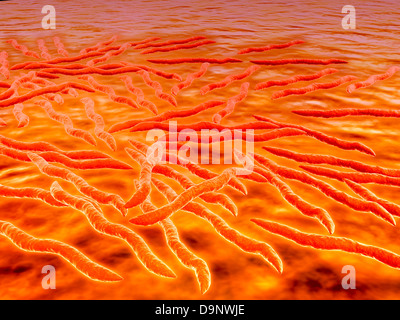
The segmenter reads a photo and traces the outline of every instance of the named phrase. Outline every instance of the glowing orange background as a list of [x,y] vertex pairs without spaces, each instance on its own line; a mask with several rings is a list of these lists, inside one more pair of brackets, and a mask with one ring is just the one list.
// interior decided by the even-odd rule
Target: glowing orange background
[[[38,201],[1,198],[0,219],[9,221],[35,236],[60,240],[75,246],[94,260],[116,271],[125,278],[121,283],[109,284],[90,281],[58,257],[22,252],[4,238],[0,238],[0,299],[362,299],[399,298],[400,272],[370,259],[339,252],[325,252],[301,247],[279,237],[266,233],[248,221],[254,217],[266,218],[310,232],[321,233],[325,232],[317,223],[303,217],[285,202],[272,186],[246,182],[249,192],[246,198],[229,189],[224,189],[238,204],[239,218],[233,218],[216,206],[208,206],[245,234],[267,242],[277,250],[284,262],[284,274],[278,275],[260,258],[244,253],[218,236],[209,224],[194,216],[179,212],[173,217],[184,243],[208,263],[212,273],[212,287],[204,296],[200,295],[194,274],[180,264],[168,249],[159,227],[131,227],[145,238],[151,247],[179,276],[174,280],[162,279],[147,272],[122,241],[95,233],[83,215],[72,209],[52,208]],[[41,8],[49,1],[0,2],[0,50],[7,50],[11,64],[28,60],[2,40],[13,38],[37,51],[36,39],[44,38],[51,54],[57,55],[50,39],[57,34],[71,53],[77,54],[81,49],[118,34],[121,42],[155,36],[171,39],[200,35],[206,36],[218,43],[191,50],[154,54],[154,57],[209,56],[232,56],[241,48],[302,39],[308,43],[293,48],[254,54],[257,58],[311,57],[322,58],[341,58],[351,61],[348,65],[340,66],[340,75],[351,74],[363,79],[372,74],[380,73],[399,60],[399,14],[397,1],[351,1],[357,10],[357,30],[343,30],[341,26],[341,9],[349,1],[259,1],[222,0],[204,1],[93,1],[83,0],[71,2],[51,1],[57,11],[57,30],[41,30]],[[300,118],[290,112],[295,108],[358,106],[398,108],[400,84],[396,77],[350,96],[344,91],[346,87],[273,101],[269,97],[276,90],[251,91],[248,97],[224,123],[228,125],[252,120],[251,114],[265,115],[281,121],[299,123],[338,137],[360,141],[373,148],[377,154],[374,159],[354,151],[346,152],[306,137],[296,137],[277,140],[268,144],[297,151],[330,154],[397,169],[399,160],[399,123],[392,119],[349,118],[326,120]],[[392,227],[370,214],[353,211],[327,198],[314,189],[290,181],[290,185],[307,200],[328,210],[336,223],[336,235],[383,247],[399,253],[398,227]],[[9,124],[0,134],[23,141],[45,140],[67,150],[91,149],[88,145],[66,135],[62,126],[48,119],[44,112],[32,103],[26,103],[26,112],[32,120],[28,128],[18,129],[10,109],[0,110],[0,116]],[[179,106],[193,106],[213,98],[225,99],[237,93],[240,82],[202,97],[197,92],[202,85],[222,79],[228,74],[243,70],[243,65],[211,66],[207,75],[179,95]],[[1,157],[0,183],[12,187],[33,186],[49,189],[53,179],[41,175],[33,164],[19,162]],[[127,200],[132,193],[133,183],[140,171],[136,165],[135,170],[123,172],[115,170],[75,171],[91,184],[103,190],[117,193]],[[104,117],[107,127],[119,121],[150,116],[146,110],[134,110],[124,105],[113,103],[103,94],[89,95],[95,99],[95,110]],[[288,66],[284,67],[265,67],[251,78],[251,85],[262,81],[321,70],[318,66]],[[79,100],[66,97],[65,104],[54,108],[71,116],[76,127],[92,131],[93,124],[86,116]],[[46,290],[41,287],[41,268],[49,263],[57,269],[57,290]],[[349,264],[355,266],[357,273],[357,290],[341,289],[342,267]],[[135,165],[123,151],[129,137],[144,139],[144,133],[123,133],[116,134],[120,150],[111,156]],[[398,188],[373,186],[378,195],[393,201],[398,201]],[[170,108],[165,102],[154,97],[154,92],[140,83],[140,79],[133,75],[149,99],[157,104],[161,112]],[[198,65],[173,65],[161,69],[185,75],[198,70]],[[102,83],[112,85],[118,93],[127,94],[120,79],[96,76]],[[144,57],[130,50],[118,59],[138,63],[146,63]],[[113,221],[128,224],[114,209],[103,207],[106,217]],[[210,110],[180,123],[209,121],[214,111]],[[167,93],[175,82],[157,78]],[[333,185],[354,195],[344,184],[325,179]],[[274,161],[294,167],[296,163],[270,156]],[[159,205],[164,203],[159,194],[153,193],[153,201]],[[68,192],[76,193],[75,189],[67,183],[60,183]],[[99,150],[111,154],[104,144],[99,142]],[[140,209],[132,209],[130,216],[138,214]],[[331,75],[325,81],[336,79],[337,75]]]

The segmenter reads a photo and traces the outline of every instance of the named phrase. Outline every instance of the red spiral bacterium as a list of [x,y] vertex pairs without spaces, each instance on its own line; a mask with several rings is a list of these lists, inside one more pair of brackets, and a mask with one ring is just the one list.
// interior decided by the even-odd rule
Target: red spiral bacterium
[[128,97],[116,95],[115,91],[114,90],[111,86],[102,85],[96,81],[93,77],[89,76],[81,76],[78,78],[87,81],[92,87],[94,89],[103,93],[107,94],[112,101],[123,104],[126,104],[133,108],[139,108],[135,101],[134,101]]
[[349,62],[339,59],[325,59],[327,60],[321,59],[279,59],[275,60],[250,60],[251,63],[262,65],[278,65],[295,64],[299,64],[318,65],[341,64],[345,64]]
[[92,135],[88,132],[84,130],[74,128],[72,121],[66,114],[60,113],[55,111],[52,106],[50,102],[44,100],[40,100],[35,103],[40,106],[44,109],[46,113],[51,119],[60,123],[64,126],[66,133],[71,136],[81,139],[92,145],[96,146],[97,144],[95,140]]
[[73,97],[76,98],[79,96],[78,92],[73,88],[68,88],[60,92],[68,94]]
[[22,68],[28,70],[35,69],[39,69],[46,70],[46,73],[50,75],[57,72],[62,73],[66,75],[79,75],[84,74],[97,73],[103,75],[112,75],[131,72],[136,72],[141,69],[149,72],[161,77],[168,79],[174,79],[180,81],[183,79],[177,74],[173,73],[169,73],[153,68],[144,65],[140,65],[129,63],[122,62],[120,63],[113,63],[105,64],[94,67],[88,67],[87,65],[79,64],[75,64],[63,65],[59,68],[55,68],[54,64],[45,63],[37,62],[33,62]]
[[6,40],[6,42],[11,44],[15,49],[20,51],[26,56],[33,57],[35,58],[40,59],[40,55],[35,52],[28,50],[28,49],[25,45],[21,45],[14,39],[9,39],[11,40]]
[[[234,130],[241,130],[254,129],[252,130],[261,129],[275,129],[280,127],[271,123],[263,122],[262,121],[248,122],[247,123],[230,126],[221,125],[213,122],[201,121],[203,122],[199,122],[188,124],[177,124],[176,129],[178,132],[183,130],[190,129],[197,131],[200,131],[205,129],[208,130],[216,129],[221,131],[224,130],[230,130],[233,134]],[[170,130],[170,123],[163,123],[155,121],[147,121],[138,124],[134,126],[131,130],[131,132],[144,131],[155,129]]]
[[356,198],[349,195],[348,194],[333,187],[329,184],[321,180],[315,178],[308,173],[286,167],[280,166],[268,159],[258,154],[253,154],[255,160],[264,166],[280,176],[288,179],[297,180],[303,183],[311,186],[319,190],[328,197],[329,197],[357,211],[366,212],[370,212],[383,219],[393,225],[397,224],[396,223],[392,215],[379,205],[377,203]]
[[[2,74],[7,80],[9,77],[9,71],[4,65],[4,63],[0,68],[0,74]],[[3,82],[2,81],[0,87],[8,88],[8,84],[7,84]]]
[[88,117],[90,119],[95,123],[95,127],[94,131],[96,136],[107,144],[111,150],[116,151],[117,147],[116,142],[113,136],[109,133],[104,131],[105,124],[103,119],[99,114],[95,113],[94,108],[94,103],[92,99],[87,97],[80,100],[85,106],[85,110]]
[[0,142],[1,144],[10,148],[22,151],[45,152],[49,151],[53,151],[61,154],[66,156],[71,159],[79,160],[92,159],[110,159],[110,156],[102,152],[95,150],[87,150],[69,151],[65,151],[58,148],[47,142],[42,141],[32,142],[24,142],[11,139],[0,135]]
[[[18,128],[24,127],[28,125],[29,123],[29,118],[24,112],[23,114],[24,105],[20,103],[19,104],[15,104],[13,108],[13,112],[14,116],[18,122]],[[1,118],[0,121],[0,126],[5,126],[6,124]],[[15,92],[13,96],[18,96],[18,92],[16,89]]]
[[375,173],[346,172],[342,172],[337,170],[326,168],[306,165],[302,165],[301,168],[311,173],[322,176],[339,180],[340,181],[344,181],[344,179],[350,180],[359,183],[374,183],[379,184],[396,186],[400,186],[400,178],[396,177],[387,176]]
[[158,110],[155,104],[150,101],[146,100],[145,100],[143,91],[139,88],[133,86],[132,78],[128,76],[121,76],[120,78],[124,83],[127,89],[136,96],[137,102],[138,105],[149,110],[154,114],[158,114]]
[[166,101],[172,105],[172,106],[177,107],[177,103],[174,97],[166,93],[164,93],[161,85],[159,82],[151,80],[151,79],[148,72],[144,70],[141,70],[136,73],[141,76],[145,83],[147,85],[155,90],[155,94],[158,98],[163,100]]
[[233,112],[236,105],[238,103],[245,99],[247,97],[250,84],[249,82],[246,82],[241,85],[239,94],[235,96],[228,99],[225,107],[224,108],[213,115],[212,121],[219,124],[223,118],[229,115]]
[[[84,170],[93,169],[117,169],[128,170],[133,168],[125,163],[121,161],[114,159],[110,158],[92,159],[86,159],[80,160],[72,159],[60,153],[53,151],[44,151],[36,153],[39,155],[45,160],[49,162],[53,162],[62,164],[69,168]],[[19,161],[32,162],[28,156],[28,151],[23,151],[3,146],[0,145],[0,154],[11,158]]]
[[21,76],[16,78],[10,87],[16,91],[17,90],[24,84],[29,82],[35,78],[36,76],[36,72],[32,71],[31,71],[27,74],[21,74]]
[[353,81],[357,79],[357,77],[348,75],[328,83],[314,83],[308,86],[301,88],[296,88],[288,89],[280,91],[274,93],[271,98],[274,100],[274,99],[278,99],[291,95],[300,95],[305,94],[319,90],[335,88],[349,82]]
[[72,69],[54,68],[50,68],[44,69],[48,73],[52,73],[75,76],[78,75],[94,74],[107,75],[114,75],[126,73],[136,72],[145,69],[149,72],[157,75],[164,78],[168,79],[172,79],[181,80],[180,76],[174,73],[170,73],[162,71],[152,68],[148,68],[141,66],[131,65],[133,66],[129,66],[111,69],[112,70],[103,69],[95,67],[90,67],[79,69]]
[[[231,135],[227,136],[225,132],[220,132],[213,134],[203,134],[198,142],[199,144],[202,143],[210,144],[215,143],[220,143],[225,141],[238,140],[257,142],[263,142],[281,138],[293,136],[306,135],[305,131],[293,128],[279,128],[264,133],[258,134],[247,133],[246,131],[238,131],[235,135]],[[168,134],[160,138],[159,141],[167,141],[169,142],[174,140],[171,134]],[[191,135],[189,134],[185,134],[185,138],[191,136],[195,138],[199,136],[196,134]]]
[[[174,73],[170,73],[166,72],[153,68],[149,67],[145,65],[133,65],[131,66],[136,66],[141,69],[148,72],[158,76],[162,77],[166,79],[173,79],[178,81],[182,81],[182,77],[178,74]],[[130,64],[127,65],[130,66]]]
[[15,245],[19,248],[25,251],[55,254],[61,257],[74,266],[77,270],[90,279],[93,280],[105,282],[112,282],[121,281],[123,278],[116,273],[94,262],[87,257],[75,248],[60,241],[47,239],[39,239],[32,236],[8,222],[4,221],[0,221],[0,234],[8,238]]
[[11,84],[9,89],[4,92],[0,94],[0,98],[1,102],[11,97],[17,97],[14,95],[18,92],[17,91],[21,86],[23,84],[30,81],[35,77],[36,73],[34,72],[29,72],[28,74],[24,74],[14,80],[15,81]]
[[32,71],[31,71],[27,74],[21,74],[21,76],[16,78],[12,84],[11,87],[12,89],[16,90],[21,87],[21,85],[25,84],[25,83],[29,82],[36,77],[36,72]]
[[219,82],[209,84],[201,88],[200,91],[201,94],[204,95],[213,90],[219,88],[223,88],[236,81],[242,80],[250,76],[255,72],[261,68],[258,66],[251,66],[248,68],[243,72],[239,74],[230,75],[228,76],[223,80]]
[[[179,183],[186,189],[187,189],[195,185],[193,182],[183,174],[165,165],[156,164],[151,171],[154,173],[161,174],[167,177],[175,180]],[[238,213],[238,209],[232,200],[224,194],[214,192],[204,193],[204,194],[200,196],[201,199],[209,203],[215,204],[219,204],[223,207],[230,211],[236,217]],[[145,155],[141,153],[129,148],[125,148],[125,150],[130,157],[134,160],[138,162],[142,167],[146,165],[146,159]]]
[[7,79],[9,79],[10,74],[9,67],[8,57],[8,53],[4,51],[0,52],[0,66],[1,64],[0,70],[0,74],[1,74]]
[[50,55],[48,50],[43,39],[38,39],[40,40],[37,40],[39,50],[41,51],[41,57],[44,59],[49,60],[51,59],[51,55]]
[[400,67],[396,66],[392,66],[383,74],[370,76],[367,80],[349,85],[347,88],[347,92],[350,93],[354,92],[356,90],[361,88],[365,88],[371,86],[377,82],[378,81],[382,81],[391,78],[396,72],[400,71]]
[[122,122],[117,123],[111,126],[108,132],[112,133],[132,128],[139,123],[147,121],[164,121],[175,118],[179,118],[188,117],[199,113],[205,110],[224,104],[224,101],[212,100],[201,104],[195,107],[178,110],[169,110],[162,113],[153,117],[149,118],[129,120]]
[[212,44],[216,42],[212,40],[203,40],[201,41],[189,44],[181,44],[168,47],[162,47],[147,49],[140,52],[142,54],[148,54],[158,52],[167,52],[185,49],[197,48],[197,47],[209,44]]
[[65,207],[66,205],[54,199],[50,192],[46,190],[38,188],[30,187],[16,188],[5,186],[0,184],[0,196],[4,197],[15,198],[26,198],[40,200],[47,204],[51,206],[60,207]]
[[90,92],[95,92],[95,90],[85,85],[78,83],[71,82],[68,82],[53,86],[51,86],[32,91],[26,94],[16,97],[5,99],[0,101],[0,107],[7,107],[14,104],[19,103],[23,103],[23,102],[38,96],[44,95],[44,94],[60,92],[68,88],[73,88]]
[[[64,100],[60,94],[50,93],[46,94],[44,94],[43,97],[51,101],[53,101],[61,105],[64,103]],[[42,88],[38,85],[34,83],[30,82],[26,82],[21,85],[21,87],[30,89],[35,90],[41,89]]]
[[[48,80],[46,80],[42,78],[39,77],[32,79],[30,82],[40,85],[45,86],[52,86],[57,85],[53,82]],[[61,93],[66,94],[68,94],[75,98],[79,95],[77,91],[73,88],[67,88],[63,90],[62,89]]]
[[79,160],[92,159],[104,159],[111,158],[106,154],[96,150],[86,150],[70,151],[66,151],[62,150],[47,142],[42,141],[32,142],[24,142],[11,139],[4,136],[0,135],[0,143],[5,146],[18,150],[23,151],[43,152],[52,151],[64,155],[71,159]]
[[0,81],[0,87],[3,88],[7,88],[7,89],[11,87],[11,85],[5,82]]
[[[279,273],[283,273],[283,265],[279,256],[273,248],[266,243],[247,237],[227,224],[224,220],[199,203],[194,202],[190,202],[182,209],[196,215],[210,223],[214,228],[217,233],[221,235],[224,239],[240,248],[243,252],[259,255],[266,261]],[[172,188],[160,181],[155,181],[153,178],[153,181],[162,194],[166,197],[169,202],[175,201],[178,196]]]
[[298,129],[303,130],[307,133],[307,135],[312,137],[320,141],[337,147],[346,150],[356,150],[364,153],[370,155],[375,156],[375,152],[370,148],[359,142],[351,141],[344,140],[330,136],[316,130],[313,130],[300,125],[291,124],[279,122],[263,116],[253,115],[257,120],[264,121],[275,124],[282,128],[283,127],[289,127]]
[[372,192],[366,188],[361,185],[350,180],[345,180],[346,184],[357,194],[361,196],[363,198],[369,201],[372,201],[377,203],[383,207],[391,214],[398,217],[400,216],[400,206],[387,200],[380,198],[377,196]]
[[363,116],[386,117],[392,117],[396,118],[400,117],[400,110],[389,109],[361,108],[345,108],[341,109],[321,110],[311,110],[307,109],[303,110],[295,110],[291,112],[303,116],[317,117],[328,118],[340,117],[351,116]]
[[[194,254],[180,241],[179,235],[178,231],[176,227],[170,219],[166,219],[160,222],[160,224],[163,229],[166,239],[167,243],[171,250],[177,257],[183,265],[195,271],[197,280],[199,284],[201,293],[204,294],[207,292],[211,284],[211,275],[208,266],[205,261]],[[150,207],[149,206],[149,210],[154,208]]]
[[76,68],[72,68],[72,65],[70,69],[58,68],[48,68],[44,69],[47,73],[54,74],[54,73],[59,74],[71,76],[75,76],[91,74],[110,75],[114,75],[124,73],[132,72],[136,72],[140,70],[140,68],[136,67],[125,67],[109,69],[104,69],[96,67]]
[[[218,174],[209,170],[189,161],[183,161],[179,156],[169,153],[165,153],[166,160],[172,163],[180,165],[188,169],[190,172],[199,177],[207,180],[218,176]],[[244,195],[246,195],[247,191],[246,186],[235,177],[231,177],[233,178],[227,184],[232,187]],[[133,146],[138,149],[145,154],[147,153],[148,146],[140,142],[135,140],[129,139],[129,143]]]
[[[58,65],[50,63],[42,62],[31,62],[22,69],[27,70],[41,69],[43,70],[47,69],[51,69],[57,66]],[[72,69],[76,70],[88,68],[88,66],[84,64],[76,63],[70,63],[72,64],[68,64],[60,65],[60,68],[65,69]],[[105,70],[106,70],[118,68],[126,66],[125,64],[121,63],[115,63],[111,64],[106,64],[98,66],[95,67],[97,68]]]
[[13,109],[13,113],[15,117],[18,122],[18,128],[26,127],[29,123],[29,118],[24,112],[23,114],[24,105],[20,103],[19,104],[15,104]]
[[262,52],[271,50],[276,49],[282,49],[286,48],[299,44],[305,43],[305,41],[301,40],[295,40],[287,43],[281,44],[275,44],[262,47],[252,47],[240,50],[238,53],[239,54],[246,54],[252,52]]
[[119,49],[113,51],[109,51],[103,56],[99,58],[97,58],[87,62],[88,67],[89,66],[93,66],[98,63],[108,61],[111,57],[120,55],[124,53],[128,48],[132,47],[131,43],[125,43],[119,47]]
[[[125,208],[132,208],[144,202],[149,195],[151,191],[151,182],[152,172],[154,167],[158,161],[153,151],[152,153],[146,155],[145,159],[141,164],[141,168],[139,182],[139,187],[132,196],[125,204]],[[124,149],[128,154],[128,155],[132,156],[131,150],[128,148]]]
[[118,55],[123,53],[126,49],[130,47],[134,47],[136,49],[140,48],[139,47],[139,46],[147,44],[160,39],[159,37],[151,37],[143,40],[132,42],[128,42],[121,45],[113,46],[107,46],[93,50],[87,53],[94,52],[100,53],[100,55],[102,55],[111,51],[117,51],[112,54],[105,57],[107,60],[113,55]]
[[[135,49],[141,49],[149,47],[161,47],[169,45],[180,44],[182,44],[192,42],[194,41],[206,39],[204,36],[197,36],[193,37],[184,39],[172,40],[156,43],[146,43],[137,45]],[[154,39],[156,40],[160,39],[158,38],[159,39]]]
[[292,241],[300,245],[323,250],[338,250],[361,255],[378,260],[380,262],[394,268],[400,268],[400,256],[392,252],[385,249],[365,244],[343,237],[325,236],[314,234],[305,233],[291,227],[274,222],[262,219],[252,219],[250,220],[262,228],[272,233],[279,235]]
[[105,192],[101,191],[94,187],[90,185],[82,178],[72,172],[68,169],[60,168],[49,163],[40,156],[29,151],[28,156],[31,160],[38,168],[42,173],[51,177],[59,178],[72,183],[81,193],[98,202],[102,204],[106,204],[114,206],[124,216],[128,213],[124,207],[124,202],[122,198],[118,195]]
[[284,86],[302,81],[310,81],[315,80],[334,73],[338,72],[338,70],[333,68],[328,68],[313,74],[307,75],[297,75],[286,79],[280,80],[271,80],[259,83],[255,86],[255,90],[261,90],[274,86]]
[[[201,293],[203,294],[208,291],[211,284],[211,276],[210,271],[206,262],[202,259],[197,256],[188,249],[183,243],[180,239],[178,231],[171,219],[165,219],[159,223],[162,228],[168,245],[170,249],[184,266],[194,271],[196,275],[197,280],[199,284]],[[145,212],[151,211],[157,209],[151,202],[148,197],[141,205],[142,210]]]
[[395,177],[400,177],[400,169],[393,169],[376,166],[369,165],[358,161],[338,158],[338,157],[328,155],[310,154],[304,154],[279,148],[271,147],[264,147],[262,148],[275,155],[287,158],[294,160],[298,162],[304,162],[312,164],[326,164],[344,167],[350,168],[360,172],[375,173]]
[[[71,159],[76,160],[86,160],[105,159],[110,158],[108,155],[102,152],[95,150],[88,150],[68,151],[64,151],[59,149],[55,151],[66,156]],[[30,150],[31,148],[33,149],[37,148],[39,149],[45,145],[42,145],[43,142],[39,142],[37,146],[37,142],[32,142],[34,143],[26,143],[29,145],[25,147],[30,151],[36,151],[34,150]]]
[[114,35],[109,40],[105,41],[99,42],[94,46],[83,49],[80,52],[81,55],[89,52],[96,51],[101,48],[109,45],[116,41],[118,38],[118,36]]
[[205,63],[216,64],[235,63],[239,63],[243,62],[242,60],[235,58],[223,58],[219,59],[215,58],[179,58],[175,59],[148,59],[149,62],[157,64],[173,64],[194,63]]
[[176,277],[172,270],[153,253],[142,238],[130,229],[120,224],[113,223],[106,219],[102,212],[96,209],[90,202],[72,195],[64,191],[57,182],[54,182],[51,187],[50,191],[55,199],[76,209],[84,214],[93,228],[98,232],[103,234],[124,240],[132,249],[144,267],[155,274],[160,276],[172,278]]
[[58,51],[58,55],[59,54],[65,57],[68,57],[69,55],[61,41],[59,37],[53,37],[53,40],[56,47]]
[[[69,62],[74,62],[86,59],[91,57],[103,55],[103,53],[95,51],[94,52],[90,52],[85,54],[71,57],[68,56],[51,59],[52,60],[41,61],[41,63],[56,64],[64,63]],[[20,63],[15,65],[10,68],[10,70],[16,70],[21,69],[26,67],[32,63],[37,62],[35,61],[27,61],[29,62]]]
[[39,77],[34,77],[36,78],[33,78],[30,82],[40,85],[44,86],[48,86],[57,85],[53,82]]
[[171,90],[171,94],[175,96],[179,93],[178,92],[185,88],[187,88],[192,84],[194,80],[200,78],[205,74],[207,70],[210,65],[209,63],[203,63],[200,68],[199,71],[188,75],[186,79],[182,82],[178,84],[173,86]]
[[313,205],[307,202],[299,196],[293,192],[293,190],[273,172],[267,168],[255,167],[254,170],[266,178],[270,184],[274,186],[281,194],[286,201],[297,209],[306,216],[317,219],[328,231],[331,234],[333,234],[335,229],[335,225],[332,219],[329,214],[326,210]]
[[[138,41],[128,42],[121,45],[111,46],[109,46],[111,43],[104,45],[107,41],[102,43],[104,44],[95,50],[90,50],[91,53],[91,51],[95,51],[103,53],[108,52],[113,50],[117,50],[122,49],[120,48],[124,46],[125,48],[132,47],[136,47],[150,43],[151,43],[160,39],[159,37],[151,37]],[[99,43],[95,46],[97,46],[101,43]]]
[[36,74],[36,75],[38,78],[53,79],[58,79],[59,77],[59,76],[45,72],[41,71],[38,71]]
[[131,42],[130,43],[135,49],[139,49],[139,46],[150,44],[151,46],[153,43],[153,42],[162,39],[159,37],[150,37],[139,41]]
[[182,192],[176,199],[169,204],[162,207],[154,211],[152,211],[142,215],[140,215],[129,220],[132,223],[138,225],[143,225],[145,226],[152,225],[170,216],[177,211],[184,207],[194,199],[202,194],[209,192],[217,191],[223,187],[228,183],[231,178],[235,176],[238,169],[236,168],[231,168],[224,170],[221,174],[214,178],[205,181],[191,187]]

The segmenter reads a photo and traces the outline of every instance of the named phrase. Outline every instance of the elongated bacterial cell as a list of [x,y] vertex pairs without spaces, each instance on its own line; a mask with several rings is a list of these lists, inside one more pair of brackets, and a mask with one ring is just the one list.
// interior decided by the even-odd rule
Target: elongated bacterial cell
[[[376,75],[352,76],[352,61],[338,56],[314,56],[306,41],[299,39],[233,48],[227,53],[208,54],[218,47],[218,39],[202,36],[163,39],[158,37],[122,41],[114,34],[84,48],[68,48],[67,41],[58,37],[35,40],[36,46],[23,44],[23,39],[8,39],[0,52],[0,156],[7,170],[1,173],[0,197],[35,202],[45,207],[43,219],[57,217],[57,210],[70,210],[70,215],[82,215],[92,232],[124,243],[132,254],[128,258],[142,266],[133,272],[150,272],[150,276],[166,278],[171,281],[180,276],[177,264],[190,271],[201,295],[210,292],[218,275],[197,246],[186,243],[188,228],[201,225],[187,223],[183,232],[181,216],[188,221],[199,218],[238,254],[259,256],[273,277],[284,277],[285,259],[280,256],[281,246],[275,248],[261,238],[268,232],[285,238],[296,244],[320,250],[335,250],[340,255],[350,253],[372,259],[395,269],[400,269],[399,253],[341,236],[344,221],[336,221],[337,213],[298,191],[298,184],[354,213],[393,229],[400,214],[400,205],[380,196],[371,184],[386,188],[400,187],[400,169],[377,164],[383,150],[374,150],[371,140],[333,134],[308,122],[333,118],[368,117],[378,123],[386,118],[400,118],[400,111],[392,108],[329,104],[321,111],[299,102],[300,107],[289,112],[292,122],[282,119],[288,99],[308,99],[335,92],[348,98],[374,91],[385,81],[393,81],[399,74],[399,66],[388,66]],[[24,251],[55,255],[62,258],[88,279],[119,284],[129,277],[127,269],[118,269],[117,264],[98,263],[73,246],[55,239],[36,237],[22,229],[30,225],[0,218],[0,235],[12,242],[6,242]],[[253,217],[238,200],[254,196],[254,186],[262,192],[272,190],[280,197],[281,206],[313,225],[316,231],[309,233],[270,218],[281,219],[280,215],[271,215],[276,208],[263,204],[263,196],[256,200],[265,208]],[[170,257],[141,232],[157,229],[162,235]],[[20,167],[33,173],[31,178],[22,180],[26,185],[14,185],[13,172]],[[35,136],[40,121],[46,121],[44,138]],[[110,183],[96,183],[91,174],[109,179]],[[293,55],[297,49],[308,51],[304,58]],[[266,108],[258,108],[255,115],[253,105],[261,102]],[[326,154],[322,146],[341,155]],[[320,152],[310,152],[308,145],[315,146]],[[272,108],[279,114],[267,114]],[[305,150],[291,150],[296,146]]]

